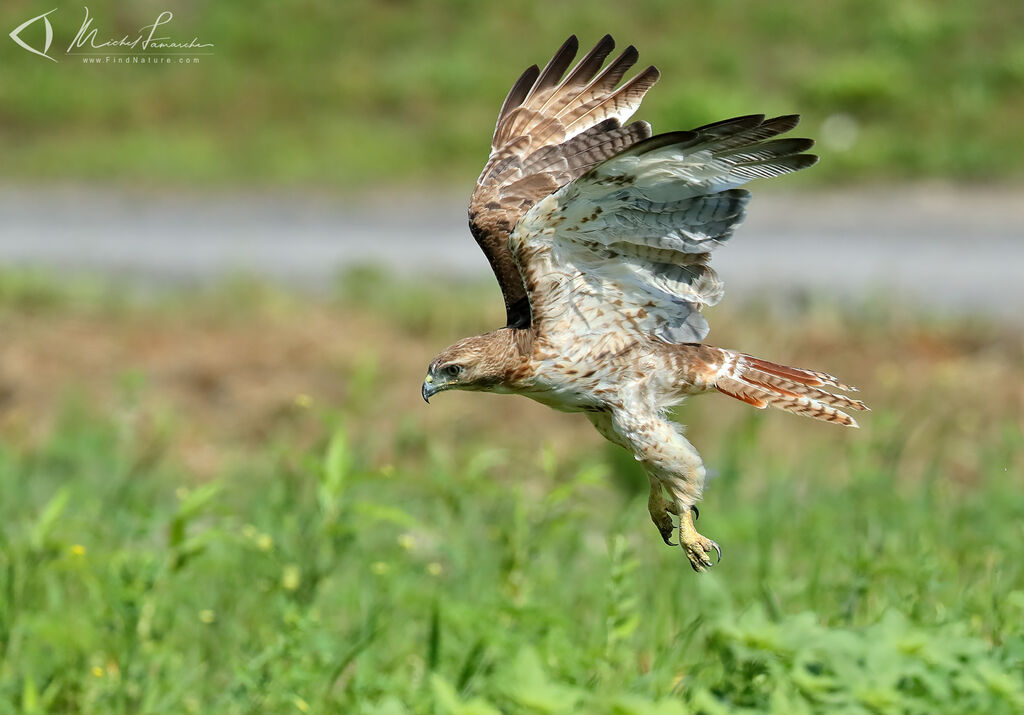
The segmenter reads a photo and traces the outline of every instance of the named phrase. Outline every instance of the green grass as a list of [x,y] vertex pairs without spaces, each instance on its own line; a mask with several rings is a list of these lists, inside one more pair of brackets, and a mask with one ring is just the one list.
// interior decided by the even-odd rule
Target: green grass
[[[0,438],[0,712],[638,713],[1015,713],[1024,709],[1024,509],[1019,402],[985,399],[986,409],[958,403],[942,381],[952,365],[987,376],[1003,361],[1019,374],[1019,334],[1000,340],[962,325],[877,320],[852,360],[862,362],[904,338],[928,350],[900,354],[921,381],[911,388],[880,378],[861,385],[875,409],[856,433],[702,397],[683,412],[714,471],[698,526],[724,546],[725,558],[709,575],[692,574],[679,550],[663,547],[645,513],[645,483],[628,456],[593,439],[571,442],[563,418],[530,449],[508,449],[523,423],[490,428],[465,416],[519,398],[453,397],[443,406],[409,408],[383,429],[374,403],[386,393],[415,391],[418,372],[395,375],[360,364],[336,367],[346,400],[303,399],[294,406],[312,440],[297,440],[293,417],[268,427],[209,475],[196,476],[172,445],[202,413],[171,409],[150,398],[162,387],[140,362],[123,364],[112,399],[92,401],[72,387],[60,388],[48,427],[35,438]],[[148,328],[177,320],[224,328],[251,323],[256,333],[316,312],[307,297],[250,298],[240,316],[215,318],[240,292],[150,304],[67,298],[67,290],[5,277],[0,316],[13,327],[20,316],[44,325],[115,326],[133,317]],[[780,333],[822,346],[857,323],[856,315],[817,308],[782,321],[745,323],[749,344]],[[383,320],[415,294],[406,288],[396,303],[359,304],[350,291],[330,311],[357,311]],[[206,449],[222,449],[229,438],[204,428]],[[465,311],[471,293],[449,288],[443,310],[460,299]],[[427,345],[454,337],[440,324],[428,330]],[[399,326],[390,341],[418,339],[414,326]],[[703,418],[736,414],[708,434]],[[391,343],[366,345],[386,356]],[[414,370],[430,356],[411,355]]]
[[[188,3],[176,9],[168,34],[215,43],[214,54],[195,66],[100,66],[79,64],[63,54],[82,21],[82,8],[62,7],[52,16],[56,65],[5,42],[0,70],[0,138],[6,148],[0,174],[10,180],[68,180],[175,185],[257,184],[357,188],[395,183],[469,185],[482,165],[496,111],[510,84],[529,63],[543,63],[571,32],[588,45],[607,32],[640,48],[642,61],[657,64],[665,74],[640,113],[660,130],[687,128],[737,114],[802,112],[805,133],[820,139],[821,164],[803,180],[827,182],[915,177],[1020,179],[1024,156],[1017,134],[1024,112],[1024,48],[1019,31],[1024,14],[1015,0],[885,0],[787,3],[642,0],[629,5],[603,0],[570,6],[535,0],[510,0],[502,3],[413,1],[394,3],[259,0],[245,3]],[[88,6],[101,37],[133,35],[156,18],[154,6],[97,0]],[[0,11],[0,27],[13,27],[52,6],[33,2],[6,4]]]

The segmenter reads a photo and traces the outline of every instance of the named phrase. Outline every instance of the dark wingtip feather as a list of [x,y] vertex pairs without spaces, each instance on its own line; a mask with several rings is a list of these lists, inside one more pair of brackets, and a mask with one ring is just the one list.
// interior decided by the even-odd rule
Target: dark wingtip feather
[[765,114],[750,114],[731,118],[715,122],[698,127],[692,130],[693,132],[706,133],[715,133],[723,128],[727,128],[729,134],[759,126],[764,123]]
[[577,36],[574,34],[569,37],[555,53],[541,72],[534,84],[531,93],[546,89],[556,85],[578,52],[579,44]]
[[593,80],[595,84],[605,84],[610,88],[614,87],[639,58],[639,54],[635,47],[630,45],[614,60],[607,66],[597,79]]
[[790,115],[783,115],[769,119],[764,122],[765,125],[770,125],[780,134],[790,131],[798,125],[801,118],[799,114],[792,114]]
[[535,64],[529,67],[522,73],[508,93],[499,111],[498,117],[499,125],[502,118],[506,116],[508,112],[522,104],[528,95],[536,80],[540,73],[539,67]]
[[777,156],[786,156],[799,154],[813,147],[814,141],[808,138],[785,138],[772,140],[764,142],[758,145],[760,149],[772,151]]
[[605,60],[615,46],[615,42],[610,34],[605,34],[594,46],[577,64],[570,72],[562,84],[566,86],[583,85],[587,83],[597,74]]
[[614,48],[615,43],[613,38],[611,34],[607,33],[595,44],[595,50],[599,47],[608,46],[609,51]]
[[642,81],[648,82],[650,86],[654,84],[660,79],[661,75],[660,70],[655,66],[652,65],[647,67],[644,71],[637,75],[637,78],[642,78]]
[[721,153],[721,157],[728,157],[737,163],[745,163],[795,155],[807,151],[815,144],[812,140],[805,138],[782,138],[749,144],[729,149]]
[[[717,152],[723,155],[742,154],[748,151],[756,154],[767,146],[764,142],[792,130],[799,122],[799,115],[787,115],[766,119],[760,114],[733,118],[700,127],[694,130]],[[810,139],[784,140],[794,142],[806,142]],[[811,145],[807,145],[798,150],[802,151]],[[797,153],[791,149],[785,153]]]

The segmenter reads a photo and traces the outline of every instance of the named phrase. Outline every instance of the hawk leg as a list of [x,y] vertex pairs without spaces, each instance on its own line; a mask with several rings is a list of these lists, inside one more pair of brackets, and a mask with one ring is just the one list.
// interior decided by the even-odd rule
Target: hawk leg
[[679,515],[679,543],[695,571],[702,572],[714,565],[709,557],[713,550],[716,554],[716,563],[720,561],[722,554],[720,546],[714,541],[707,538],[697,532],[693,522],[699,517],[699,511],[695,504],[681,509],[665,498],[661,483],[651,475],[651,493],[649,499],[649,512],[663,539],[667,545],[674,546],[670,536],[675,527],[671,518],[672,513]]
[[658,410],[647,408],[643,400],[633,398],[628,407],[588,415],[590,420],[607,439],[630,450],[647,471],[650,484],[648,507],[651,518],[665,543],[671,545],[671,534],[675,527],[671,515],[679,516],[678,536],[679,543],[695,571],[703,571],[714,564],[709,554],[713,551],[721,558],[721,550],[716,543],[698,533],[692,523],[697,512],[695,504],[701,496],[705,475],[705,471],[700,457],[675,424],[667,420]]

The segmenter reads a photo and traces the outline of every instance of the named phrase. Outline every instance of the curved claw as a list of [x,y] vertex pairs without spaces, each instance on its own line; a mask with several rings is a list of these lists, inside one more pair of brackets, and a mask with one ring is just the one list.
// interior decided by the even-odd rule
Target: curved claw
[[669,546],[676,546],[677,544],[670,539],[671,535],[674,529],[670,519],[667,525],[663,524],[658,524],[659,532],[665,544]]
[[692,558],[690,560],[691,566],[695,572],[701,573],[706,571],[714,566],[710,558],[705,554],[697,554],[696,559]]
[[670,538],[675,528],[672,519],[672,514],[666,509],[663,513],[654,508],[650,513],[658,531],[665,544],[669,546],[677,546]]
[[699,519],[700,515],[699,508],[695,505],[691,505],[690,509],[693,513],[693,520],[696,521]]
[[[680,532],[680,540],[683,544],[683,548],[692,567],[697,572],[704,572],[721,562],[722,552],[721,547],[714,541],[692,531],[688,534]],[[713,561],[710,556],[713,550],[716,554],[717,560]]]

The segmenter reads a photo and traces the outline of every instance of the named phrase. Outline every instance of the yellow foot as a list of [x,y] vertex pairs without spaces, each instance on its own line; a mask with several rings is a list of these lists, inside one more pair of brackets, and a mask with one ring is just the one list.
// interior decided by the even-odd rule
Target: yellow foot
[[[680,518],[679,535],[680,544],[695,571],[702,572],[721,560],[721,549],[717,543],[703,536],[697,532],[693,524],[693,516],[694,510],[691,508],[684,511]],[[717,554],[717,560],[713,563],[710,557],[712,550]]]

